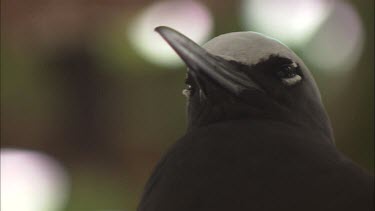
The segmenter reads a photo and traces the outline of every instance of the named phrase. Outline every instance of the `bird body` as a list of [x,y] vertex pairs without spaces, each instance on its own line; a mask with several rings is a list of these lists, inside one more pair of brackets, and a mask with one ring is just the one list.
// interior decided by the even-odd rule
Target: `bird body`
[[[186,134],[172,147],[158,165],[147,186],[140,210],[197,210],[316,210],[370,210],[371,202],[371,177],[364,177],[365,172],[355,165],[336,150],[335,146],[323,137],[319,137],[307,130],[280,122],[265,120],[236,120],[223,123],[213,124]],[[247,133],[252,134],[253,139],[242,135]]]
[[254,32],[231,33],[217,37],[205,44],[202,48],[181,34],[167,27],[160,27],[156,29],[171,46],[188,66],[187,87],[184,92],[188,98],[188,128],[186,134],[171,147],[158,164],[146,185],[138,210],[143,211],[177,211],[265,210],[373,210],[373,177],[359,167],[335,148],[331,127],[314,80],[301,59],[280,42]]

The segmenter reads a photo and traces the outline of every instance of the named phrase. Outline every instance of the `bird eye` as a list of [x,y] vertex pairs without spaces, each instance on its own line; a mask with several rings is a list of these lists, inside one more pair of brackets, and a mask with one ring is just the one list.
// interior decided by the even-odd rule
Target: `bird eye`
[[192,80],[190,76],[188,74],[185,80],[185,82],[186,86],[184,90],[183,88],[182,94],[187,97],[189,97],[193,95],[194,93],[194,89],[192,85],[190,84],[192,84]]
[[302,80],[301,76],[297,74],[297,69],[298,65],[294,62],[290,64],[283,65],[280,70],[276,73],[277,75],[285,85],[290,86],[295,84]]
[[183,88],[182,94],[187,97],[189,97],[193,95],[194,90],[192,86],[188,84],[187,84],[185,88],[184,90]]
[[294,77],[297,73],[296,72],[297,65],[296,63],[292,63],[292,64],[283,65],[280,71],[277,72],[277,75],[281,78],[290,78]]

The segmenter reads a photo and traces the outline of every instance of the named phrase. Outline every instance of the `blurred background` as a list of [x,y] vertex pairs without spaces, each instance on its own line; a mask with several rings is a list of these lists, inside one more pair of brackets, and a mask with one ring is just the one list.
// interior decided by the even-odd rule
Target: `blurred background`
[[144,184],[154,166],[164,151],[185,132],[185,98],[180,94],[184,86],[185,66],[153,30],[157,25],[167,25],[175,28],[201,44],[220,34],[236,31],[254,30],[276,38],[288,45],[303,59],[315,76],[333,124],[338,148],[362,167],[374,171],[374,1],[304,0],[235,0],[231,1],[197,0],[172,1],[130,0],[1,0],[1,211],[128,211],[135,209]]

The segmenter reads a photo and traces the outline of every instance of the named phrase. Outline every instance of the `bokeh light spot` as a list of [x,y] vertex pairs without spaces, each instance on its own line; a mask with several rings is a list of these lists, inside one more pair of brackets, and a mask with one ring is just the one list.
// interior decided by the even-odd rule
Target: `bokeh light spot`
[[11,149],[6,149],[2,148],[0,152],[1,160],[1,211],[58,211],[63,210],[67,198],[68,184],[67,174],[57,162],[48,156],[34,151]]
[[316,65],[318,69],[326,71],[337,72],[337,71],[341,72],[351,70],[358,61],[362,52],[364,41],[364,33],[362,23],[357,13],[352,6],[344,2],[337,2],[331,14],[326,21],[303,50],[304,57],[312,64]]
[[253,30],[274,37],[279,40],[292,47],[298,47],[306,43],[318,28],[328,15],[331,9],[333,1],[319,0],[282,0],[284,1],[276,0],[243,0],[241,7],[241,16],[243,25],[246,30]]
[[154,28],[162,25],[171,27],[181,32],[196,42],[199,43],[206,41],[211,33],[213,26],[212,16],[205,6],[195,1],[161,1],[153,4],[144,10],[135,18],[128,31],[128,35],[131,43],[135,50],[142,56],[149,61],[155,64],[165,66],[175,66],[181,63],[179,58],[174,52],[156,32],[154,32]]

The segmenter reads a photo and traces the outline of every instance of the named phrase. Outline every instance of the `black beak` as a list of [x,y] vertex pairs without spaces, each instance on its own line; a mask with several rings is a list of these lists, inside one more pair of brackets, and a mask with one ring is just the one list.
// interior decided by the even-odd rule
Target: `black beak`
[[245,74],[243,72],[239,71],[237,66],[220,57],[212,55],[200,46],[185,36],[173,29],[164,26],[160,26],[154,29],[161,35],[176,52],[194,74],[198,76],[203,74],[216,82],[220,85],[236,95],[240,95],[244,90],[263,90],[258,85]]

